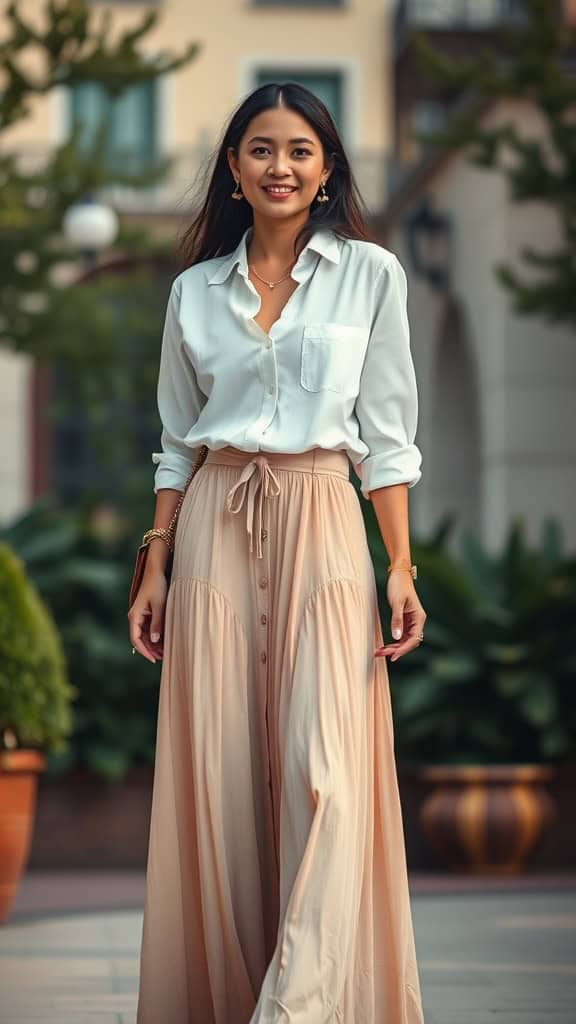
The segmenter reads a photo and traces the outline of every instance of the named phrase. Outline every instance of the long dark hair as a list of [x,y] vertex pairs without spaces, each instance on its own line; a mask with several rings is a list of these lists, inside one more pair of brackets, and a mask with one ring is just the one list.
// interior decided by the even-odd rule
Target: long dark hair
[[253,220],[252,208],[247,201],[234,201],[230,197],[234,184],[226,154],[229,146],[238,154],[240,142],[252,119],[261,112],[283,105],[299,114],[313,127],[321,142],[325,157],[333,156],[333,169],[327,183],[329,202],[311,204],[309,219],[295,237],[295,255],[301,241],[304,246],[318,227],[330,228],[343,238],[372,240],[365,218],[365,205],[361,197],[335,124],[327,108],[314,93],[296,82],[263,84],[249,94],[234,111],[216,149],[213,170],[209,169],[215,154],[213,154],[200,187],[200,195],[193,220],[179,241],[183,269],[204,260],[232,252]]

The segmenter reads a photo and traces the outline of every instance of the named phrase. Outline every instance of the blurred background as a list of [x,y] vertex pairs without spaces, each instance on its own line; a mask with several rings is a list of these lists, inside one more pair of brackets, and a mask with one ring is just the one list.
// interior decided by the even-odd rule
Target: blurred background
[[[177,239],[206,180],[224,124],[242,97],[264,81],[295,80],[326,102],[342,135],[375,237],[399,257],[408,275],[411,342],[419,389],[423,478],[410,493],[410,517],[419,593],[428,614],[425,645],[390,668],[396,747],[409,865],[413,878],[570,876],[576,857],[573,805],[576,770],[576,82],[576,2],[570,0],[216,0],[206,6],[181,0],[23,0],[2,5],[0,30],[0,477],[0,805],[9,808],[0,849],[5,919],[12,907],[60,906],[76,892],[65,874],[59,887],[49,872],[144,869],[146,854],[160,667],[131,657],[125,607],[135,551],[154,509],[151,452],[159,446],[156,386],[163,318],[170,283],[177,270]],[[390,633],[385,588],[387,560],[369,501],[361,500],[375,567],[384,631]],[[19,886],[25,868],[36,890]]]

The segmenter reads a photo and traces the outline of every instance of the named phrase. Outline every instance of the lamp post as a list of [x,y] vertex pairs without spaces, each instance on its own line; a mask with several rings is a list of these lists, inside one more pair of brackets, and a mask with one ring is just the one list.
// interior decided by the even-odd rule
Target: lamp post
[[403,225],[410,262],[415,274],[425,278],[432,287],[439,290],[449,290],[451,281],[452,233],[452,221],[448,214],[439,212],[433,208],[428,197],[424,197],[413,211],[405,217]]
[[63,233],[71,245],[78,249],[82,256],[86,270],[90,270],[96,264],[98,253],[112,244],[118,235],[118,218],[114,210],[91,195],[86,195],[68,208],[63,219]]

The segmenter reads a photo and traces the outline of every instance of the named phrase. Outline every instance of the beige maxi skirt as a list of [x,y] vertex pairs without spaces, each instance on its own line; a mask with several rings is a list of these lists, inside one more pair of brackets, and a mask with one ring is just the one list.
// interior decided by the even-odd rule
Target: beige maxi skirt
[[349,478],[347,453],[317,448],[302,454],[250,454],[229,446],[211,451],[187,490],[178,521],[172,577],[166,605],[136,1024],[422,1024],[423,1018],[412,923],[386,661],[373,655],[383,641],[373,571],[359,499]]

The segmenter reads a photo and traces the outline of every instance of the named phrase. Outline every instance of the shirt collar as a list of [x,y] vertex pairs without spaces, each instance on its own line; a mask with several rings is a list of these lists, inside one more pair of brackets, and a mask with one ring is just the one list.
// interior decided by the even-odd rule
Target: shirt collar
[[[247,249],[248,237],[252,230],[251,224],[244,232],[237,246],[231,253],[219,258],[219,262],[217,268],[208,280],[208,284],[219,284],[224,282],[233,268],[238,264],[239,272],[244,277],[248,276]],[[340,260],[340,245],[338,237],[331,229],[317,228],[310,239],[301,251],[299,260],[308,249],[318,253],[337,265]]]

